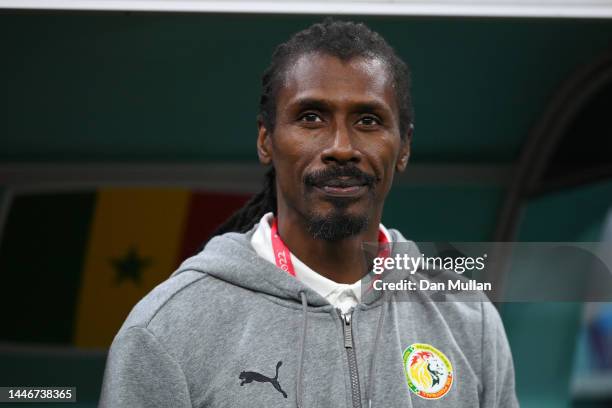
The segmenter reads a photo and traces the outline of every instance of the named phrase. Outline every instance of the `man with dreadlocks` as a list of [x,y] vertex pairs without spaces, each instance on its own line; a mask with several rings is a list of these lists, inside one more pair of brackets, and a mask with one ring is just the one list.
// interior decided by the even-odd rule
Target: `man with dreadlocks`
[[396,231],[381,224],[384,203],[395,173],[406,169],[413,130],[408,68],[381,36],[362,24],[327,20],[298,33],[277,48],[264,75],[258,122],[257,150],[260,161],[269,167],[264,189],[222,226],[199,254],[185,261],[178,270],[135,306],[113,342],[108,358],[101,400],[102,407],[374,407],[378,408],[439,407],[517,407],[512,360],[500,317],[488,302],[392,302],[393,293],[371,290],[373,258],[364,254],[363,243],[376,243],[384,257],[405,252],[418,256],[418,248]]

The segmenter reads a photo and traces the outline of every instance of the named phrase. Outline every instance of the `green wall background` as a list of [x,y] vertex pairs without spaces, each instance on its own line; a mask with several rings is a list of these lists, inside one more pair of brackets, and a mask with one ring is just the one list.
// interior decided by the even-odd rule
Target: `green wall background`
[[[298,16],[111,13],[6,13],[0,13],[0,112],[0,164],[33,162],[70,163],[109,162],[255,162],[255,122],[259,93],[259,79],[275,46],[296,31],[322,18],[315,16]],[[573,20],[350,17],[365,22],[385,36],[412,68],[416,124],[412,160],[417,163],[471,163],[505,164],[514,162],[528,133],[561,82],[577,69],[612,47],[612,22],[601,20]],[[502,186],[420,185],[395,187],[387,201],[384,224],[400,229],[410,240],[490,240],[504,191]],[[95,405],[103,368],[103,357],[80,358],[12,353],[0,355],[0,375],[0,384],[42,383],[79,386],[82,406]],[[524,239],[577,240],[573,225],[560,226],[553,215],[575,210],[555,202],[539,201],[531,208],[523,228]],[[533,314],[533,309],[508,310],[509,338],[517,350],[536,338],[524,334],[538,326],[515,323]],[[542,312],[559,324],[559,330],[575,327],[576,309],[572,309],[567,322],[562,308]],[[522,350],[514,355],[521,373],[533,369]],[[530,377],[519,379],[519,390],[525,398],[535,397],[529,385]],[[568,382],[551,384],[546,395],[554,395]],[[608,187],[600,192],[601,198],[610,201]],[[566,344],[572,345],[573,337],[564,332]],[[594,195],[579,195],[579,200],[593,200]],[[539,332],[542,341],[548,338]]]
[[[1,75],[3,82],[0,110],[4,113],[0,139],[0,161],[255,161],[255,124],[259,92],[259,79],[275,46],[296,31],[322,18],[313,16],[134,14],[48,13],[0,14]],[[564,20],[350,17],[364,21],[383,34],[412,67],[416,122],[413,155],[414,162],[512,162],[528,132],[559,83],[577,68],[612,46],[612,22],[603,20]]]
[[[573,355],[577,350],[577,339],[583,304],[576,302],[503,303],[501,310],[509,339],[514,355],[514,359],[517,376],[517,390],[524,408],[562,408],[571,406],[571,380],[575,361]],[[517,240],[528,242],[598,242],[601,238],[602,228],[608,211],[612,206],[612,181],[605,181],[540,197],[531,201],[526,208]],[[575,273],[582,274],[583,270]]]

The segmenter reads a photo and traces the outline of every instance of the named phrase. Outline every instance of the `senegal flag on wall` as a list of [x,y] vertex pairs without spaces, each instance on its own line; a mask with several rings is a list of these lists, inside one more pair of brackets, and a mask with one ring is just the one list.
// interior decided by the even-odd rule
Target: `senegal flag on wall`
[[132,307],[149,291],[169,276],[184,259],[196,253],[203,241],[233,212],[248,200],[248,195],[236,194],[193,192],[180,189],[132,189],[118,188],[84,192],[20,194],[13,198],[2,233],[0,245],[0,306],[4,320],[0,326],[0,342],[71,345],[87,348],[107,348]]

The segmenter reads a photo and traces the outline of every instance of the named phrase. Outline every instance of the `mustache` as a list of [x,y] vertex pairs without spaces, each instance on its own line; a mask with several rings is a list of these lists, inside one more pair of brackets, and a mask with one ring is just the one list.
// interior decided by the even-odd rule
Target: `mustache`
[[338,187],[347,187],[359,185],[365,185],[371,188],[378,180],[376,177],[360,170],[360,169],[352,165],[350,166],[338,166],[328,167],[324,169],[311,172],[306,174],[303,178],[303,182],[308,186],[315,186],[319,187],[324,185]]

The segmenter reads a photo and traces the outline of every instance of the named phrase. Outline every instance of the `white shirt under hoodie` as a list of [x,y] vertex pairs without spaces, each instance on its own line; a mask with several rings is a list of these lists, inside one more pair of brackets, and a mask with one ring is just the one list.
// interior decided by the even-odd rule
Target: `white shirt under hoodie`
[[[327,300],[331,304],[340,309],[342,313],[346,313],[351,308],[361,301],[361,280],[351,284],[344,284],[335,282],[314,271],[300,260],[291,252],[291,258],[295,271],[295,277],[306,285],[314,290]],[[260,220],[258,226],[251,239],[251,244],[258,255],[268,261],[275,265],[276,264],[271,237],[271,225],[273,218],[273,213],[268,211]],[[384,226],[380,224],[379,228],[385,235],[388,241],[391,242],[391,236]]]

